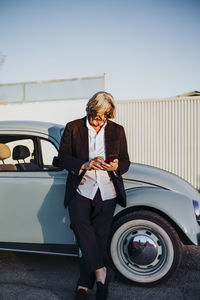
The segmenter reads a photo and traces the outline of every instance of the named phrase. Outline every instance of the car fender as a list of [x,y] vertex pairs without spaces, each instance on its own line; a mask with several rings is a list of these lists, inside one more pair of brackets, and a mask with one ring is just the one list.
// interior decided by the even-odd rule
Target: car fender
[[177,224],[180,229],[184,232],[186,236],[190,239],[193,244],[198,245],[198,235],[200,231],[200,227],[197,222],[196,219],[192,202],[192,199],[184,195],[173,191],[160,188],[150,188],[147,187],[143,188],[138,188],[130,189],[126,191],[127,197],[127,204],[126,208],[122,208],[118,204],[115,211],[115,216],[123,211],[132,207],[141,207],[139,206],[150,208],[153,210],[161,211]]

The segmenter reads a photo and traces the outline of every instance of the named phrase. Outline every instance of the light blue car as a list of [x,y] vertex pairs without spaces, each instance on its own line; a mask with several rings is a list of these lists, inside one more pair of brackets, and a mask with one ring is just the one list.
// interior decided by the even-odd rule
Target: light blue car
[[[50,123],[26,121],[2,121],[0,125],[0,249],[4,250],[71,255],[79,255],[79,251],[74,234],[70,228],[70,223],[68,213],[63,204],[67,171],[58,169],[52,165],[53,157],[57,155],[64,126]],[[147,285],[158,283],[169,277],[179,264],[181,259],[182,245],[200,245],[200,194],[195,188],[181,178],[160,169],[133,163],[124,177],[124,182],[127,195],[127,208],[117,206],[110,235],[107,252],[110,264],[118,275],[136,284]]]

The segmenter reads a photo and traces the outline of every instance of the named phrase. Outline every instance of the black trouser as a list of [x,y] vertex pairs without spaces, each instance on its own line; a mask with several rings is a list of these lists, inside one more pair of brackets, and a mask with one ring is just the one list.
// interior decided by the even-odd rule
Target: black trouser
[[113,215],[116,204],[116,199],[111,199],[103,201],[101,197],[99,188],[93,200],[84,197],[76,193],[72,200],[69,203],[69,211],[71,222],[71,226],[74,232],[78,242],[80,248],[82,252],[82,255],[80,263],[80,277],[78,283],[80,285],[92,289],[95,281],[95,270],[103,267],[104,265],[103,258],[106,247],[109,231],[112,220]]

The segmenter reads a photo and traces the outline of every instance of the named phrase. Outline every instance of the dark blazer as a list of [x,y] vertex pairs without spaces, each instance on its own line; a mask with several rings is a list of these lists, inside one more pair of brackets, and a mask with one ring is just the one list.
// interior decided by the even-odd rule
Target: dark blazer
[[[63,135],[61,139],[60,147],[58,156],[54,160],[54,165],[60,167],[69,171],[66,184],[66,188],[64,205],[67,206],[70,200],[74,195],[79,184],[86,171],[84,171],[79,175],[80,169],[83,163],[87,162],[89,159],[88,130],[86,123],[86,117],[75,120],[68,123],[65,128]],[[108,120],[105,129],[106,157],[110,154],[118,154],[119,164],[117,172],[108,171],[108,172],[115,187],[117,195],[117,203],[124,207],[126,206],[126,196],[122,179],[121,175],[127,171],[130,165],[129,158],[127,150],[127,145],[125,133],[123,127],[120,125]]]

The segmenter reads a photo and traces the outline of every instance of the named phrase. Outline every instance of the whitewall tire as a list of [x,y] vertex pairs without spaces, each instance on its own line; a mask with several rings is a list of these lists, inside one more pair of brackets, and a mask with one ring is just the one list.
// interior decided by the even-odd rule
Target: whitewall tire
[[162,217],[155,213],[150,211],[135,211],[120,218],[113,224],[109,241],[108,251],[113,266],[117,274],[133,283],[141,285],[150,285],[158,283],[168,278],[178,266],[181,259],[182,245],[176,232],[172,226]]

